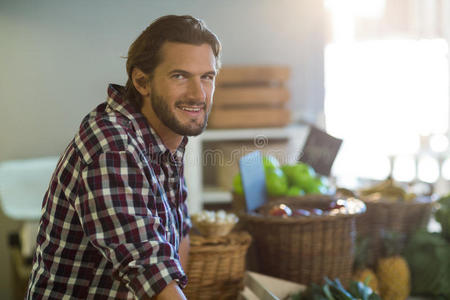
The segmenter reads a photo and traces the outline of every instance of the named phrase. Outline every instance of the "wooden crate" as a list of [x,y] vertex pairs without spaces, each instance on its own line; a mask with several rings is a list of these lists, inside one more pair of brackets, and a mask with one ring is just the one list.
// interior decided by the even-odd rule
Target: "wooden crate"
[[290,111],[283,107],[275,107],[267,108],[269,107],[255,108],[239,108],[234,107],[230,108],[221,108],[213,109],[208,120],[208,128],[218,128],[222,129],[229,128],[253,128],[276,127],[282,127],[288,125],[290,122]]
[[216,88],[214,96],[214,108],[221,107],[227,107],[234,106],[232,107],[255,106],[279,106],[287,103],[290,97],[289,90],[283,86],[245,86],[243,87],[222,87]]
[[285,126],[290,123],[291,117],[290,111],[287,108],[289,102],[290,96],[286,83],[290,75],[290,69],[285,66],[227,66],[222,68],[217,78],[213,109],[209,118],[208,128],[245,128],[278,127]]
[[218,86],[237,85],[242,85],[249,84],[254,85],[261,84],[282,83],[287,81],[290,77],[290,68],[286,66],[263,65],[257,66],[243,66],[231,65],[222,67],[217,77],[217,81],[216,82]]

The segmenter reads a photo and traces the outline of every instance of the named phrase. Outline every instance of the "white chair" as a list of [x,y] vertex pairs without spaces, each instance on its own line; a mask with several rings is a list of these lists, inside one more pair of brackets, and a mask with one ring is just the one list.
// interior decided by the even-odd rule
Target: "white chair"
[[23,299],[26,289],[31,268],[31,258],[34,251],[38,229],[38,224],[41,214],[41,209],[43,197],[49,184],[50,179],[58,161],[58,157],[45,157],[32,159],[5,161],[0,163],[0,208],[4,217],[19,222],[20,226],[20,232],[9,232],[9,251],[11,255],[12,277],[14,299]]

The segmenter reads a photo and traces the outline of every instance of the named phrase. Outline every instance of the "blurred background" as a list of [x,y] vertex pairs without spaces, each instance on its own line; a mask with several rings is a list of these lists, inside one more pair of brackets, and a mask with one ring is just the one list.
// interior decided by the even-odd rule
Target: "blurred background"
[[[210,29],[218,35],[223,45],[222,65],[275,65],[289,67],[290,73],[286,86],[289,90],[290,129],[301,128],[302,124],[313,124],[344,141],[332,170],[332,176],[339,185],[355,189],[364,180],[382,180],[391,174],[397,181],[424,184],[432,191],[442,194],[450,191],[449,126],[449,76],[448,43],[450,39],[450,2],[446,0],[281,0],[213,1],[209,0],[173,1],[48,1],[0,0],[0,104],[0,162],[60,156],[75,133],[83,116],[105,99],[107,83],[126,84],[125,58],[132,41],[157,17],[168,14],[190,14],[204,20]],[[0,299],[13,299],[10,254],[8,250],[8,233],[19,230],[24,223],[6,215],[4,199],[0,217]],[[270,134],[274,140],[292,138],[279,128]],[[203,189],[203,182],[192,189]],[[251,133],[247,133],[247,139],[251,140]]]

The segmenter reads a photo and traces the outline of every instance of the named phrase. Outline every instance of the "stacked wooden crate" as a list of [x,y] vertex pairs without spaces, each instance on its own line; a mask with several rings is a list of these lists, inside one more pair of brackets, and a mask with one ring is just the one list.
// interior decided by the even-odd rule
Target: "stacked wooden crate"
[[224,66],[220,71],[217,77],[213,108],[209,117],[208,128],[247,128],[270,127],[281,127],[290,123],[290,112],[287,106],[290,98],[290,94],[286,84],[290,76],[290,71],[289,67],[283,66]]

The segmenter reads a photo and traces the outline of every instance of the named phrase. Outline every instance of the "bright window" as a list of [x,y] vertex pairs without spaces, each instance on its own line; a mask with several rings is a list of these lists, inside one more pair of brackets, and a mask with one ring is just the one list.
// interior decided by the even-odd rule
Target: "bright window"
[[[377,40],[344,42],[329,44],[325,50],[325,87],[326,91],[325,104],[326,128],[329,133],[345,140],[333,168],[334,175],[344,178],[362,177],[376,179],[385,179],[392,168],[388,158],[394,156],[409,156],[414,154],[420,149],[420,137],[424,135],[441,134],[448,131],[448,88],[448,45],[444,39],[413,40],[396,40]],[[420,164],[417,170],[429,170],[428,166],[434,170],[423,175],[428,182],[436,177],[435,163],[425,159]],[[402,180],[416,177],[396,169],[396,173]],[[412,172],[416,169],[407,161],[398,162]]]

